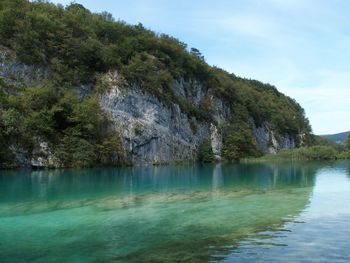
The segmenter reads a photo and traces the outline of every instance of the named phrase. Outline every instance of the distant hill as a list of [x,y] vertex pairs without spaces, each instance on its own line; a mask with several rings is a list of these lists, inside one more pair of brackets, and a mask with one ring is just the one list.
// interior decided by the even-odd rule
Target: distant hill
[[350,131],[346,131],[348,132],[337,133],[337,134],[321,135],[321,136],[337,143],[341,143],[345,141],[347,137],[350,132]]

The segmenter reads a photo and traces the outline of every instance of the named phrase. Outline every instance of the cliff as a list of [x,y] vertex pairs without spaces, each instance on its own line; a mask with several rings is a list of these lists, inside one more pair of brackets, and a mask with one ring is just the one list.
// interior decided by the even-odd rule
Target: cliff
[[[223,133],[222,126],[231,118],[231,110],[228,104],[216,97],[210,98],[214,103],[213,118],[214,122],[201,121],[184,113],[177,104],[165,105],[155,96],[146,92],[139,86],[122,86],[121,76],[116,70],[103,76],[106,87],[105,91],[100,94],[99,99],[100,106],[108,113],[113,122],[112,128],[120,133],[124,148],[127,153],[127,159],[134,164],[156,164],[187,160],[196,160],[198,148],[203,141],[209,140],[215,157],[220,160],[222,155]],[[0,76],[19,87],[26,87],[45,83],[50,76],[48,68],[28,66],[18,61],[12,51],[4,47],[0,47]],[[259,150],[263,153],[275,153],[284,148],[293,148],[297,146],[293,135],[285,134],[277,140],[268,122],[258,127],[252,119],[251,123],[253,132]],[[30,165],[35,167],[52,166],[60,166],[58,161],[54,161],[55,157],[46,142],[38,142],[32,153],[28,153],[17,146],[13,145],[12,150],[16,153],[17,162],[24,166]],[[193,105],[198,106],[207,94],[203,85],[195,81],[182,80],[173,83],[172,89]],[[73,87],[77,92],[78,97],[88,96],[91,92],[90,84],[80,87]]]
[[[176,161],[196,160],[201,144],[209,142],[213,156],[217,160],[237,160],[242,157],[253,156],[265,153],[275,153],[284,148],[294,148],[306,143],[311,131],[303,110],[294,100],[278,92],[275,87],[253,80],[244,79],[207,64],[197,49],[188,50],[186,45],[166,35],[157,35],[140,25],[132,26],[114,20],[104,14],[92,14],[81,5],[73,4],[65,8],[46,3],[20,0],[17,7],[10,1],[4,1],[0,20],[4,19],[4,14],[14,12],[16,16],[8,16],[4,27],[0,27],[0,132],[0,166],[64,167],[71,166],[113,165],[128,162],[136,165],[168,163]],[[31,32],[38,37],[34,38],[25,32]],[[50,19],[43,21],[43,13]],[[22,23],[25,28],[15,26]],[[80,23],[81,19],[91,22]]]
[[[136,85],[129,87],[118,86],[118,72],[111,72],[106,77],[108,81],[108,89],[101,95],[100,102],[101,107],[110,114],[114,122],[114,128],[120,132],[124,146],[127,151],[132,162],[137,164],[148,163],[165,163],[183,160],[196,160],[197,151],[200,144],[209,139],[214,154],[217,159],[221,161],[223,140],[223,125],[232,117],[229,105],[218,98],[211,98],[214,103],[213,118],[214,122],[200,121],[184,113],[177,104],[167,106],[154,96],[144,91]],[[285,134],[277,139],[268,122],[258,127],[252,119],[251,125],[258,148],[262,153],[275,153],[284,148],[296,148],[295,135],[301,138],[302,134]],[[173,89],[178,92],[191,103],[197,106],[207,94],[201,84],[182,81],[173,83]],[[194,96],[189,96],[190,92],[186,89],[193,89]]]

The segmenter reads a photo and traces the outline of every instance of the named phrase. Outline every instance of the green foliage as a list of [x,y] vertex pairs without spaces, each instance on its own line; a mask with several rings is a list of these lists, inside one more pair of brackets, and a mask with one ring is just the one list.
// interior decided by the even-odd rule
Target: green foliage
[[314,146],[307,148],[303,147],[296,149],[284,149],[279,153],[283,158],[287,158],[305,160],[331,160],[336,158],[337,153],[334,148],[327,146]]
[[329,146],[313,146],[311,147],[303,147],[291,149],[282,149],[279,153],[267,155],[257,159],[245,159],[249,162],[270,161],[295,161],[318,160],[334,160],[339,157],[335,149]]
[[0,109],[0,167],[11,167],[13,163],[14,159],[14,155],[9,148],[9,142],[16,143],[15,138],[19,138],[22,129],[18,112],[13,109]]
[[328,146],[333,148],[338,152],[342,152],[346,150],[346,145],[344,144],[340,144],[335,142],[331,140],[321,136],[313,135],[312,145],[315,146]]
[[242,158],[249,156],[255,156],[259,155],[259,153],[254,135],[253,134],[252,127],[250,123],[248,110],[242,105],[237,103],[233,105],[233,111],[231,119],[223,126],[223,145],[222,154],[224,159],[228,161],[236,161]]
[[98,151],[98,158],[99,162],[103,165],[115,165],[123,163],[123,162],[125,158],[125,154],[120,137],[118,133],[112,133],[103,138],[97,149]]
[[132,57],[127,65],[123,68],[123,72],[128,82],[132,84],[137,83],[146,90],[153,94],[156,94],[160,99],[166,103],[170,103],[173,99],[174,95],[172,90],[169,88],[173,81],[172,77],[166,69],[164,64],[159,61],[156,57],[145,52],[143,52]]
[[[30,64],[39,64],[50,65],[58,82],[63,83],[78,84],[90,81],[96,72],[103,72],[111,68],[132,67],[134,63],[144,62],[145,66],[151,64],[151,71],[161,64],[168,68],[165,78],[170,74],[174,76],[196,76],[207,67],[203,62],[198,52],[192,53],[186,51],[186,45],[166,35],[155,36],[156,34],[144,28],[141,24],[134,26],[127,25],[122,22],[115,22],[111,15],[105,12],[101,14],[93,14],[81,5],[73,3],[64,8],[53,4],[41,1],[29,2],[25,0],[0,0],[0,35],[1,43],[12,48],[23,62]],[[144,81],[146,85],[158,80],[151,79],[147,75]],[[156,62],[142,58],[142,53],[153,57]]]
[[210,142],[206,140],[207,141],[202,142],[199,147],[198,150],[197,158],[199,162],[204,163],[209,163],[214,161],[215,160],[214,156]]
[[2,150],[0,152],[0,166],[4,166],[9,160],[8,156],[10,147],[15,144],[30,153],[38,142],[43,141],[48,142],[56,157],[64,167],[85,167],[95,165],[113,165],[122,162],[125,156],[122,150],[121,142],[117,134],[112,134],[106,130],[110,122],[105,114],[100,108],[96,97],[92,95],[79,100],[76,94],[69,90],[65,89],[57,89],[51,86],[38,86],[40,87],[26,88],[21,92],[14,94],[5,94],[3,99],[7,102],[0,107],[0,142]]
[[258,151],[256,142],[252,133],[251,128],[248,123],[243,122],[239,124],[230,124],[225,127],[225,131],[223,140],[223,144],[222,155],[225,160],[230,161],[236,161],[242,158],[250,156],[255,156],[259,155],[259,151]]
[[350,159],[350,152],[348,151],[345,151],[338,153],[336,157],[338,159],[345,159],[343,160],[347,159]]
[[338,159],[350,159],[350,133],[349,133],[345,142],[345,145],[343,145],[345,149],[341,152],[338,155]]
[[95,154],[95,146],[90,142],[82,138],[80,133],[74,129],[67,129],[63,137],[59,142],[55,156],[59,159],[61,165],[65,167],[86,167],[91,166],[96,164],[97,158]]
[[212,117],[215,112],[215,107],[212,100],[209,95],[205,95],[207,96],[204,96],[195,109],[192,109],[192,114],[201,120],[204,120],[210,122],[215,122]]

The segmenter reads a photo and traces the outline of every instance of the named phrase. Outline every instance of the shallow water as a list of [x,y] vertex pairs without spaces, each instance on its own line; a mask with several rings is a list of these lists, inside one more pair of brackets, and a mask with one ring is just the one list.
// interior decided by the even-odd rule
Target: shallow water
[[0,262],[218,262],[257,262],[261,261],[274,262],[348,262],[350,258],[350,162],[333,163],[259,164],[188,166],[166,166],[139,168],[40,171],[0,171]]

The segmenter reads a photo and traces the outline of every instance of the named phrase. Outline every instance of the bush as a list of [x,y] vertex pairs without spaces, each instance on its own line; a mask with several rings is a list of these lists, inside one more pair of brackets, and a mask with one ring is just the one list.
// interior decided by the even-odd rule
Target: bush
[[231,124],[227,125],[224,129],[225,129],[223,141],[223,145],[222,154],[224,159],[228,161],[236,161],[242,158],[250,156],[256,156],[259,154],[256,142],[251,129],[249,125],[244,122],[240,122],[240,124]]
[[125,154],[121,140],[121,139],[118,133],[115,132],[111,134],[102,139],[102,142],[97,146],[99,163],[103,165],[115,165],[123,163],[125,159]]
[[55,153],[55,157],[60,161],[60,165],[64,167],[87,167],[95,165],[97,160],[95,152],[95,148],[93,144],[84,139],[80,137],[78,131],[70,130],[65,132],[66,133],[60,141],[60,142]]
[[214,161],[215,160],[211,145],[209,141],[207,140],[206,140],[199,146],[198,151],[197,157],[199,162],[204,163],[209,163]]
[[345,160],[346,159],[350,159],[350,152],[348,151],[344,151],[336,155],[336,156],[337,159],[341,159]]
[[329,146],[313,146],[308,148],[304,147],[293,149],[282,149],[277,155],[282,158],[284,159],[299,160],[331,160],[336,159],[337,153],[335,149]]

